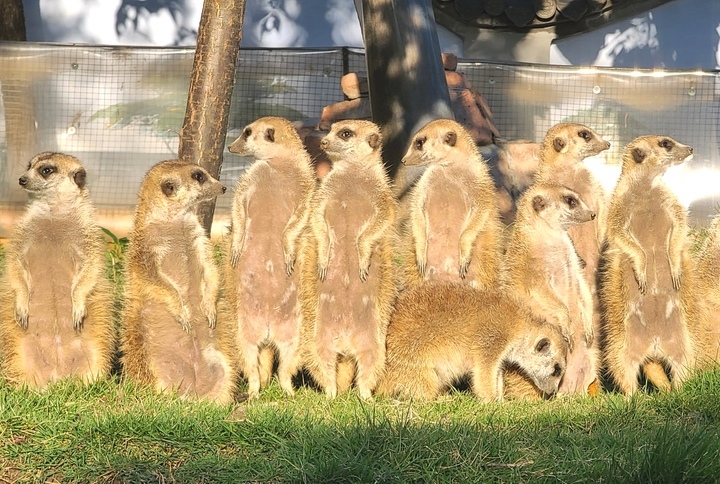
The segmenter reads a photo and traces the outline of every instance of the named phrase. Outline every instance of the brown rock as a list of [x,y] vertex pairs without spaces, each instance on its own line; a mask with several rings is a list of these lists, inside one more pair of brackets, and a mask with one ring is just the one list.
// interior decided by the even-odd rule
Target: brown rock
[[367,78],[356,73],[351,73],[344,75],[341,79],[341,88],[346,97],[351,100],[357,99],[364,95],[367,95],[369,91],[368,86]]
[[340,120],[351,119],[365,119],[370,120],[372,114],[369,100],[364,98],[360,98],[341,102],[327,106],[323,109],[319,126],[320,130],[329,130],[332,123]]

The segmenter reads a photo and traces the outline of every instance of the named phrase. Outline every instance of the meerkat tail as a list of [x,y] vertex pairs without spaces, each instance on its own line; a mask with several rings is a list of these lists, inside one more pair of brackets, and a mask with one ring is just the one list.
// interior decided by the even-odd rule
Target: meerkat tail
[[643,364],[643,371],[648,380],[659,390],[664,391],[669,391],[671,388],[671,384],[665,371],[661,363],[653,360]]
[[355,363],[352,359],[342,358],[337,365],[337,375],[336,379],[338,392],[344,392],[349,390],[352,385],[356,370]]
[[272,375],[274,362],[274,349],[270,346],[265,346],[260,351],[258,356],[260,381],[261,389],[268,385]]

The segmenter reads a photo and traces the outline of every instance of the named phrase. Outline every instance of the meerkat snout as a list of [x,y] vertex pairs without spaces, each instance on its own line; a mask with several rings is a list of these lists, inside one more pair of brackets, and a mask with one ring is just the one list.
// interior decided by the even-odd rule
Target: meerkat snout
[[26,186],[28,182],[28,178],[25,176],[21,176],[19,179],[19,184],[22,186]]
[[324,149],[328,147],[329,141],[325,138],[323,138],[320,142],[320,147]]

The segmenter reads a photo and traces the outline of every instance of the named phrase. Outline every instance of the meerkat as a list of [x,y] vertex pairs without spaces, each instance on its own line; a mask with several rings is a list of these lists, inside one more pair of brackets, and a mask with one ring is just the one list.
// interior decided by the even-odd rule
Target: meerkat
[[688,293],[693,292],[692,273],[688,248],[686,210],[663,181],[662,176],[670,166],[680,164],[692,157],[693,149],[666,136],[641,136],[627,145],[622,156],[622,171],[612,196],[607,219],[607,248],[604,254],[600,291],[600,299],[603,310],[603,348],[605,367],[621,392],[631,394],[637,390],[640,371],[659,389],[671,389],[671,383],[663,368],[668,367],[673,386],[678,386],[688,375],[694,363],[696,345],[686,319]]
[[402,161],[407,166],[423,166],[427,167],[410,194],[408,216],[403,225],[400,250],[406,275],[406,286],[430,280],[445,280],[469,283],[475,287],[488,288],[495,286],[499,270],[499,242],[503,228],[501,224],[494,185],[487,165],[480,154],[473,139],[459,123],[449,119],[437,119],[427,124],[414,136]]
[[140,189],[126,258],[125,303],[121,343],[123,369],[126,375],[144,384],[153,385],[157,392],[175,391],[183,397],[204,399],[224,403],[232,401],[235,382],[234,330],[226,321],[217,322],[219,275],[214,261],[211,243],[192,209],[200,202],[211,199],[225,192],[226,188],[203,168],[195,164],[176,160],[167,160],[154,165],[145,176]]
[[26,210],[18,221],[11,238],[6,256],[7,263],[0,316],[0,367],[8,381],[40,389],[57,380],[69,377],[76,377],[87,383],[106,377],[110,372],[116,341],[112,313],[112,289],[104,274],[104,241],[86,185],[86,170],[77,158],[62,153],[44,152],[35,156],[29,163],[26,171],[19,179],[19,185],[30,194]]
[[299,353],[301,314],[298,292],[301,278],[294,269],[299,240],[304,227],[307,201],[316,185],[311,159],[295,129],[288,120],[276,117],[263,117],[248,125],[228,149],[242,156],[252,156],[257,160],[237,182],[231,212],[232,221],[229,256],[226,260],[226,287],[225,296],[233,309],[238,328],[237,342],[242,358],[242,370],[248,381],[249,397],[256,397],[272,373],[275,351],[278,357],[278,379],[281,387],[288,394],[294,394],[292,378],[300,369],[301,361]]
[[333,163],[333,169],[321,182],[309,209],[309,228],[301,259],[301,294],[303,309],[303,350],[306,367],[329,398],[335,397],[344,384],[353,378],[346,373],[353,372],[356,389],[362,398],[370,397],[384,366],[386,329],[396,293],[395,272],[392,256],[394,218],[397,208],[381,158],[382,141],[379,129],[373,122],[354,120],[335,122],[321,144]]
[[508,241],[503,282],[505,286],[530,307],[533,312],[556,325],[567,339],[569,344],[567,367],[560,389],[563,394],[585,391],[598,375],[599,357],[594,345],[593,304],[589,288],[583,276],[580,260],[568,233],[570,227],[594,220],[596,216],[573,190],[556,184],[536,183],[527,190],[519,200],[517,216]]
[[559,330],[554,326],[535,316],[515,298],[499,291],[479,290],[458,282],[432,281],[405,290],[398,298],[388,329],[387,338],[387,366],[382,380],[378,387],[378,394],[423,400],[433,400],[446,388],[463,376],[471,375],[471,387],[475,395],[483,401],[503,400],[503,373],[510,364],[517,367],[547,395],[553,395],[557,390],[566,367],[567,344]]
[[689,297],[695,295],[695,301],[688,301],[686,311],[687,317],[696,323],[689,322],[689,326],[700,332],[697,336],[703,347],[696,352],[699,358],[706,359],[705,363],[720,362],[720,216],[716,216],[707,228],[708,233],[699,250],[695,262],[695,269],[688,274],[695,277],[694,282],[684,284],[683,288],[694,287],[692,291],[685,291]]

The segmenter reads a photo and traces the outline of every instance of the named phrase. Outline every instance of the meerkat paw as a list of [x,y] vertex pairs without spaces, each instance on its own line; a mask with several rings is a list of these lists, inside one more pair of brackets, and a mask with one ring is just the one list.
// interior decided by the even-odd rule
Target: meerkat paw
[[672,281],[673,286],[675,290],[679,290],[680,289],[681,277],[681,273],[680,271],[674,272],[676,271],[672,271],[671,275]]
[[586,329],[585,334],[585,339],[586,347],[589,348],[591,347],[594,341],[594,332],[592,328],[588,329]]
[[73,304],[73,326],[75,330],[81,329],[84,319],[86,315],[86,310],[84,305],[80,304]]
[[180,312],[176,318],[176,319],[180,324],[183,330],[187,333],[189,333],[191,328],[190,317],[190,313],[188,309],[185,305],[182,305]]
[[362,260],[360,263],[359,272],[359,276],[362,282],[366,282],[368,277],[369,273],[370,262],[368,260],[365,264]]
[[292,275],[294,268],[295,258],[295,254],[291,252],[284,252],[284,258],[286,273],[288,276]]
[[27,306],[20,305],[16,305],[14,313],[15,313],[15,319],[18,325],[23,329],[27,329],[28,325],[29,315],[29,310]]
[[208,308],[204,311],[206,315],[208,321],[208,325],[210,329],[214,329],[216,328],[217,318],[217,314],[215,309],[214,307],[212,308]]
[[422,257],[422,258],[418,257],[417,259],[416,257],[416,264],[420,275],[424,277],[426,272],[426,268],[427,262],[426,258]]
[[320,280],[324,282],[327,276],[328,269],[328,265],[325,263],[318,263],[318,276]]
[[230,256],[230,262],[232,267],[235,268],[242,254],[242,250],[241,249],[242,245],[240,244],[233,244],[231,245]]
[[645,295],[647,290],[647,281],[646,276],[644,270],[641,275],[640,271],[634,270],[634,274],[636,281],[638,285],[638,288],[641,293],[641,294]]
[[470,259],[469,258],[467,259],[463,258],[460,262],[459,269],[459,274],[461,278],[461,279],[465,279],[468,272],[469,267],[470,263]]
[[567,342],[569,351],[572,352],[574,348],[574,338],[572,332],[571,334],[568,330],[563,329],[561,332],[564,340]]

